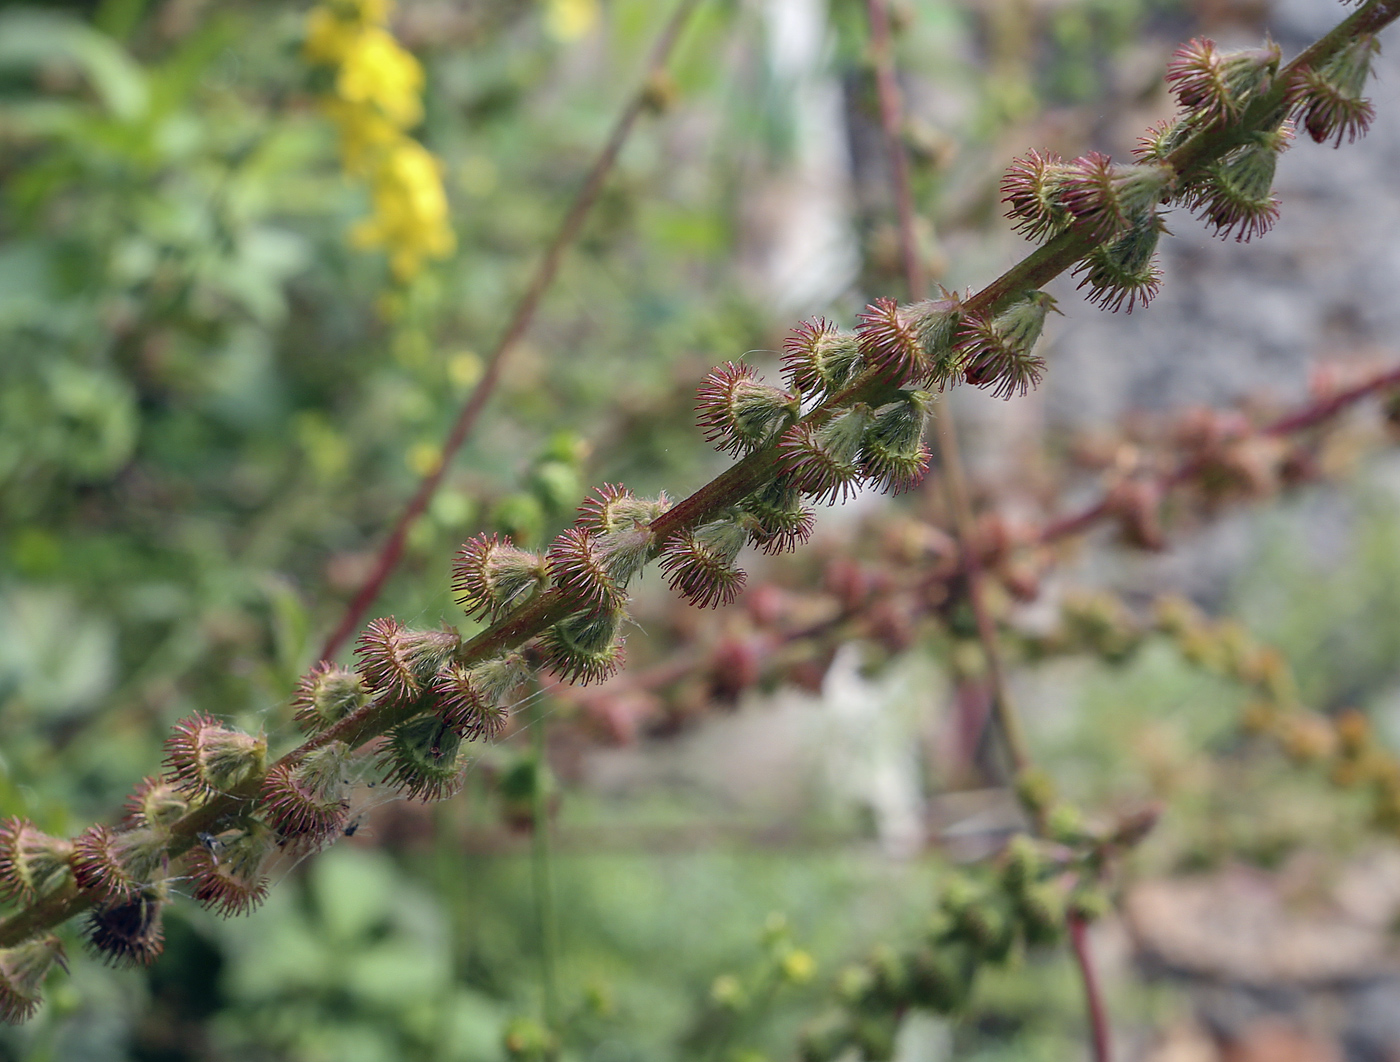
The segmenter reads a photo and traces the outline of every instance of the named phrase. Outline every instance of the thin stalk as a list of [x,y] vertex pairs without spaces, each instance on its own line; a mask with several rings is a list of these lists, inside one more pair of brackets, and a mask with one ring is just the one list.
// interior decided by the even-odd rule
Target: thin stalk
[[633,92],[615,122],[609,138],[595,160],[488,359],[482,376],[462,407],[443,444],[440,459],[423,480],[396,519],[370,573],[321,649],[319,660],[330,660],[359,626],[401,558],[410,528],[428,507],[452,461],[470,435],[479,416],[497,386],[505,362],[531,327],[539,304],[556,275],[566,249],[575,241],[624,145],[644,109],[656,78],[662,74],[685,24],[701,0],[680,0],[653,46],[640,86]]
[[547,755],[545,698],[536,697],[531,713],[532,748],[535,760],[535,772],[532,796],[532,892],[537,927],[544,1024],[551,1033],[558,1035],[560,1014],[557,987],[556,964],[558,949],[557,922],[552,879],[552,858],[550,842],[550,820],[546,782],[548,767]]
[[[976,535],[976,529],[954,422],[946,400],[935,420],[945,491],[954,517],[955,535],[963,565],[968,600],[974,615],[980,643],[986,660],[992,711],[1014,773],[1018,777],[1032,765],[1021,721],[1010,699],[995,624],[986,603],[984,577]],[[896,76],[885,0],[867,0],[884,138],[889,155],[899,218],[899,235],[911,300],[923,298],[924,276],[917,252],[913,204],[901,131],[901,103]],[[1086,994],[1095,1062],[1110,1062],[1109,1028],[1098,992],[1096,974],[1081,922],[1071,920],[1070,928],[1076,962]],[[1022,801],[1038,832],[1044,827],[1039,810]]]

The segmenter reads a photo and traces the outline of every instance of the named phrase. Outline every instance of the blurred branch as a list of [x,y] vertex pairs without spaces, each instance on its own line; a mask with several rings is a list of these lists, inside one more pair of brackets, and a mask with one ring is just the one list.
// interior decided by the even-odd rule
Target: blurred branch
[[421,480],[415,492],[396,519],[370,573],[322,647],[318,660],[332,660],[348,638],[358,629],[402,555],[407,536],[415,521],[425,513],[449,466],[471,434],[480,415],[499,382],[504,363],[529,330],[542,299],[555,278],[566,249],[575,241],[622,149],[654,93],[656,79],[661,76],[684,27],[701,0],[680,0],[652,47],[641,83],[628,99],[609,136],[535,270],[506,327],[487,360],[484,372],[459,412],[445,440],[436,466]]

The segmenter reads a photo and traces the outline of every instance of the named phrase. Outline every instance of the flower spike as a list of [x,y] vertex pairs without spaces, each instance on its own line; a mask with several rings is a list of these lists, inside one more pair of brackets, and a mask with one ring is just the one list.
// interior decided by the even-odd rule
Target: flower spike
[[601,535],[638,529],[648,525],[667,511],[671,504],[664,492],[653,500],[639,498],[621,484],[605,484],[594,489],[594,496],[587,498],[579,507],[579,525]]
[[796,425],[785,434],[779,444],[780,464],[792,486],[819,502],[843,502],[856,493],[861,481],[860,455],[865,433],[874,416],[867,405],[859,404],[839,414],[819,429],[806,424]]
[[94,825],[74,839],[71,863],[74,880],[78,887],[103,902],[129,899],[151,882],[165,877],[168,871],[167,836],[150,829],[115,831],[104,825]]
[[1072,218],[1061,202],[1059,196],[1064,179],[1070,171],[1057,154],[1031,150],[1024,159],[1014,159],[1001,183],[1002,200],[1008,207],[1007,216],[1015,221],[1014,229],[1031,240],[1044,241],[1067,229]]
[[1287,145],[1291,133],[1286,124],[1272,131],[1253,134],[1249,142],[1209,167],[1206,178],[1193,188],[1188,205],[1224,239],[1234,234],[1237,242],[1244,242],[1267,232],[1277,220],[1279,203],[1271,191],[1278,156]]
[[126,805],[127,813],[122,822],[123,826],[135,828],[148,828],[158,831],[166,831],[189,810],[189,802],[176,786],[169,782],[156,777],[146,777],[136,788],[128,799]]
[[922,391],[905,392],[901,400],[881,409],[866,434],[862,451],[862,469],[874,485],[893,493],[900,493],[918,485],[927,470],[932,456],[922,440],[926,421],[932,407],[933,395]]
[[766,488],[741,503],[745,524],[751,541],[765,553],[771,555],[791,551],[810,537],[814,526],[814,511],[802,504],[802,493],[783,477],[779,477]]
[[432,688],[438,716],[465,740],[481,738],[493,740],[501,735],[509,720],[509,707],[503,702],[529,677],[530,669],[523,655],[516,651],[469,668],[450,663],[435,679]]

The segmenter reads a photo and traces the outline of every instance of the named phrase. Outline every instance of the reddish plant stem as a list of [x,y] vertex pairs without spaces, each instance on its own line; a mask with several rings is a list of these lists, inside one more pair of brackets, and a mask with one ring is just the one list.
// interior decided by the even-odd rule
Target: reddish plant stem
[[556,275],[566,249],[574,242],[635,124],[645,108],[654,81],[662,72],[687,20],[702,0],[681,0],[652,47],[641,86],[633,93],[618,117],[607,142],[594,161],[585,180],[545,252],[486,363],[484,373],[459,412],[445,440],[436,467],[421,480],[416,491],[397,517],[366,581],[356,593],[339,622],[322,647],[319,659],[329,661],[357,629],[401,558],[410,528],[425,512],[452,461],[470,435],[481,412],[497,387],[505,361],[531,327],[540,303]]
[[[945,491],[954,521],[955,535],[964,567],[967,598],[975,619],[979,639],[986,661],[992,708],[1014,775],[1029,766],[1029,755],[1020,723],[1009,700],[997,633],[985,597],[985,579],[976,542],[976,527],[952,411],[945,397],[934,417]],[[912,300],[924,298],[924,273],[918,254],[914,204],[908,176],[908,162],[900,131],[903,123],[900,94],[894,67],[892,43],[885,0],[866,0],[883,130],[897,208],[899,237],[907,286]]]
[[1071,914],[1068,918],[1068,932],[1072,948],[1081,976],[1092,1033],[1093,1058],[1098,1062],[1107,1062],[1111,1059],[1110,1028],[1090,948],[1087,931],[1088,925],[1083,919]]
[[[976,523],[967,487],[955,426],[946,398],[935,419],[946,493],[953,516],[966,590],[986,662],[991,711],[1009,758],[1013,774],[1019,776],[1031,767],[1030,751],[1018,715],[1010,699],[997,631],[985,597],[985,580],[976,533]],[[901,244],[911,299],[923,298],[923,274],[917,253],[912,194],[909,186],[904,146],[900,133],[902,121],[885,0],[867,0],[883,127],[897,201]],[[1110,1062],[1109,1030],[1097,987],[1097,978],[1081,922],[1069,920],[1075,958],[1086,995],[1095,1062]],[[1038,833],[1043,826],[1041,810],[1022,801]]]
[[[1400,368],[1391,368],[1383,371],[1357,385],[1301,407],[1257,429],[1259,434],[1280,437],[1303,431],[1325,421],[1368,397],[1400,386]],[[1076,513],[1053,520],[1042,527],[1031,539],[1032,544],[1043,545],[1085,531],[1111,513],[1113,501],[1110,494]],[[1163,490],[1187,482],[1202,470],[1204,459],[1198,458],[1183,462],[1175,469],[1159,478]]]

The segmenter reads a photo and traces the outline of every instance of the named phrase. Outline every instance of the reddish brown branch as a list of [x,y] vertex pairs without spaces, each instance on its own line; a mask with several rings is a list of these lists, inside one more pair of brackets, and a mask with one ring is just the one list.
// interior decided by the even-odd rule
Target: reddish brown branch
[[585,180],[538,265],[507,326],[487,360],[483,375],[462,407],[442,447],[441,456],[434,469],[421,480],[417,490],[396,519],[367,579],[357,592],[339,622],[322,647],[319,659],[330,660],[360,625],[401,557],[410,528],[425,512],[452,461],[470,435],[481,412],[497,387],[504,363],[531,326],[540,303],[558,271],[564,252],[575,240],[631,132],[645,108],[655,80],[662,72],[687,20],[701,0],[681,0],[653,46],[640,87],[632,94],[616,121],[608,141],[594,161]]

